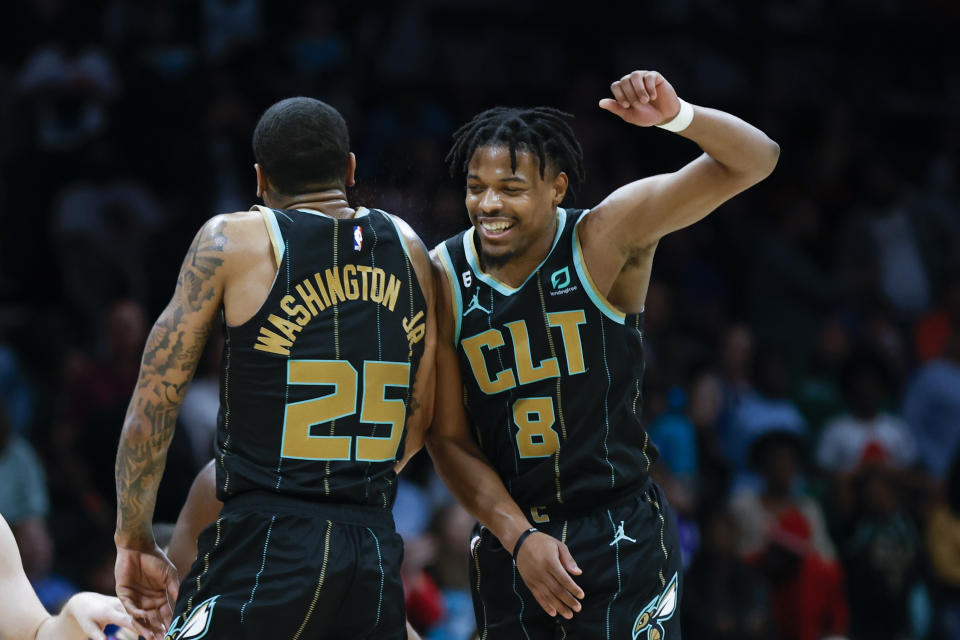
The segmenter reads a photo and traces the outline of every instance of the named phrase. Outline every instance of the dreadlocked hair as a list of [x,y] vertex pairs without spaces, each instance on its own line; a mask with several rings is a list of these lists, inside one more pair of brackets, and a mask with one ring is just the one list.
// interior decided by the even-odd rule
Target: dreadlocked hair
[[571,193],[576,191],[585,181],[582,149],[567,120],[574,116],[560,110],[548,107],[517,108],[495,107],[479,114],[458,129],[453,135],[453,144],[445,159],[452,177],[459,172],[465,173],[476,149],[484,146],[501,145],[509,148],[512,171],[516,171],[518,149],[527,151],[539,158],[539,173],[541,178],[545,179],[545,169],[548,164],[557,170],[568,174]]

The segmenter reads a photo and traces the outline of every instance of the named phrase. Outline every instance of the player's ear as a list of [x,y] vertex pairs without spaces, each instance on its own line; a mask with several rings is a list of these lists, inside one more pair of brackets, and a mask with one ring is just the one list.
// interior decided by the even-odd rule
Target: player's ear
[[263,194],[267,191],[269,185],[266,177],[262,170],[261,166],[255,162],[254,167],[256,176],[257,188],[256,194],[258,198],[263,198]]
[[355,175],[357,163],[355,153],[349,152],[348,159],[346,177],[345,183],[347,187],[353,187],[355,184]]
[[561,170],[554,179],[551,187],[552,189],[552,203],[554,207],[559,206],[566,194],[569,184],[569,179],[566,173]]

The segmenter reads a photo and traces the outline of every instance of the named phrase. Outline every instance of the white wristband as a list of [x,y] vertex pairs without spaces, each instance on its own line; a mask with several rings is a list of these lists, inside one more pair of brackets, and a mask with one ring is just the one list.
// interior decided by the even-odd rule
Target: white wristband
[[694,111],[693,106],[682,99],[678,98],[680,105],[680,109],[677,115],[669,121],[656,125],[658,127],[671,132],[680,132],[686,129],[692,121],[694,116]]

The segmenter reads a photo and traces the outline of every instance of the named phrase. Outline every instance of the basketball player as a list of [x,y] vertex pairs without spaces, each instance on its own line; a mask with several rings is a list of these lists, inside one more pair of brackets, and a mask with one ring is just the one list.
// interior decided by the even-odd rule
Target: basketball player
[[[177,640],[196,638],[406,638],[400,571],[402,544],[389,511],[396,493],[395,464],[404,457],[405,431],[422,432],[432,410],[435,346],[431,265],[424,246],[406,224],[382,211],[349,205],[345,188],[354,184],[355,164],[344,119],[330,106],[310,98],[291,98],[271,106],[259,120],[253,138],[258,194],[267,206],[212,218],[198,233],[182,266],[174,295],[150,333],[120,441],[116,469],[118,500],[116,577],[118,594],[144,637]],[[217,520],[199,536],[197,561],[178,588],[176,568],[156,545],[150,528],[156,493],[180,406],[213,322],[220,316],[225,332],[216,462],[217,498],[225,504]]]
[[566,193],[584,180],[581,149],[562,112],[547,108],[486,110],[457,131],[448,159],[452,171],[466,171],[466,206],[472,227],[435,248],[434,258],[440,272],[437,406],[427,445],[438,470],[457,497],[480,520],[471,563],[475,611],[480,638],[605,638],[679,639],[680,553],[672,514],[660,488],[648,476],[658,454],[641,423],[642,311],[658,239],[701,219],[726,200],[768,176],[776,164],[780,149],[765,134],[734,116],[682,102],[669,82],[656,71],[635,71],[612,83],[612,95],[598,105],[636,127],[659,126],[696,142],[705,153],[676,172],[642,179],[617,189],[592,210],[560,208]]
[[93,593],[80,593],[73,596],[67,601],[58,615],[52,616],[46,611],[33,590],[23,568],[15,539],[5,519],[0,515],[0,594],[0,638],[39,640],[102,640],[106,637],[103,628],[111,624],[132,629],[132,620],[116,598]]

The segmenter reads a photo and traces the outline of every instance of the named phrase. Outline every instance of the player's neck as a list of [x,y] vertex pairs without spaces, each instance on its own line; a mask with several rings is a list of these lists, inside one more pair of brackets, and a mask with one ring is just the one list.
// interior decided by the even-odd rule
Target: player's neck
[[343,189],[332,189],[279,198],[275,201],[270,197],[269,203],[265,197],[265,203],[269,206],[279,209],[308,209],[317,211],[331,217],[343,219],[353,217],[356,213],[355,209],[350,206],[346,194]]

